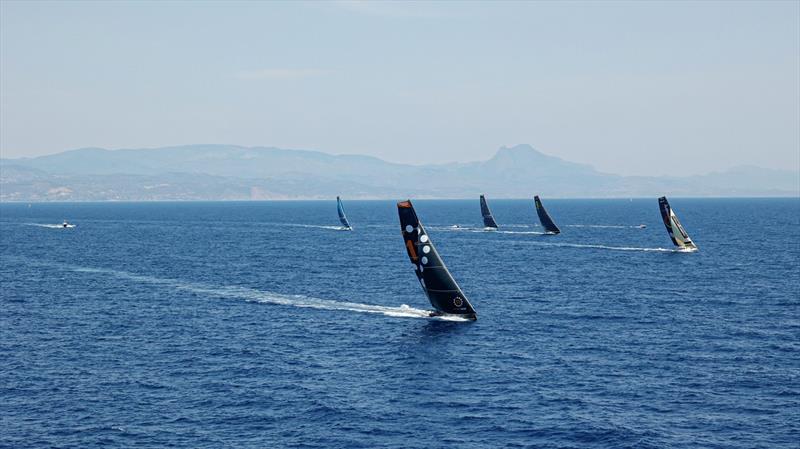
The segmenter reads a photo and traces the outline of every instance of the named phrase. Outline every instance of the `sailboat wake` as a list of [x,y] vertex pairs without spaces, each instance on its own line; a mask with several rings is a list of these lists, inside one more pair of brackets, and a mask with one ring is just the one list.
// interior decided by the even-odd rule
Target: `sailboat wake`
[[535,231],[507,231],[503,230],[502,231],[498,231],[496,232],[502,234],[523,235],[550,235],[545,232]]
[[673,253],[684,252],[688,252],[685,251],[667,248],[632,247],[622,247],[592,244],[555,243],[541,242],[523,241],[518,242],[519,243],[542,246],[557,247],[563,247],[587,249],[599,249],[621,251],[655,252]]
[[49,224],[29,223],[24,223],[24,225],[31,226],[41,227],[55,229],[74,228],[75,226],[76,225],[70,224],[65,225],[63,224]]
[[350,231],[351,229],[342,226],[326,225],[318,225],[295,223],[262,223],[265,224],[274,225],[277,227],[285,226],[294,227],[321,229],[340,231]]
[[176,279],[160,278],[111,269],[95,268],[63,264],[55,264],[26,260],[24,261],[29,264],[57,268],[79,273],[88,273],[106,275],[122,279],[176,290],[185,291],[205,296],[239,299],[258,303],[290,306],[294,307],[382,314],[391,317],[467,321],[461,317],[443,316],[431,317],[431,311],[414,308],[404,304],[397,307],[385,306],[323,299],[300,295],[291,295],[258,290],[250,288],[234,286],[218,286],[200,283],[190,283]]
[[582,224],[574,224],[570,225],[565,225],[565,227],[584,228],[597,228],[618,229],[645,229],[647,226],[642,224],[638,225],[604,225]]
[[499,230],[495,228],[481,227],[464,227],[460,226],[456,227],[448,227],[430,226],[429,229],[440,231],[463,232],[488,233],[505,234],[530,235],[546,235],[546,232],[536,231],[521,231]]

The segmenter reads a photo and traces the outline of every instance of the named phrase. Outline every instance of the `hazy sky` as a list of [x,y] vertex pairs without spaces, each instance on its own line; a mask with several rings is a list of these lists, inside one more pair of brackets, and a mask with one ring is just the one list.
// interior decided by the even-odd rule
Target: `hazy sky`
[[197,143],[222,143],[316,149],[327,152],[370,154],[390,161],[416,164],[488,159],[499,146],[528,143],[549,154],[619,174],[696,174],[744,164],[800,170],[800,1],[753,2],[558,2],[459,3],[263,2],[228,3],[200,2],[22,2],[2,0],[0,4],[0,151],[3,157],[36,156],[78,147],[135,148]]

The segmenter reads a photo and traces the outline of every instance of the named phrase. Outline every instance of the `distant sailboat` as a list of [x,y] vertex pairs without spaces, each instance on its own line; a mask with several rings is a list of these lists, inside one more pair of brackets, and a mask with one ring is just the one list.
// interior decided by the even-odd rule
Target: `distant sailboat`
[[538,195],[534,197],[536,210],[541,223],[545,230],[547,234],[558,234],[561,232],[547,212],[544,208]]
[[498,226],[492,214],[484,195],[482,193],[480,196],[480,201],[481,211],[485,228],[493,230],[497,230]]
[[339,196],[337,196],[337,210],[340,221],[343,226],[346,230],[352,230],[352,227],[349,222],[345,214],[342,202]]
[[674,244],[679,248],[688,251],[695,251],[698,249],[686,232],[675,213],[671,208],[665,196],[658,199],[663,221],[670,237]]
[[435,310],[430,316],[453,315],[472,320],[476,319],[476,312],[448,270],[432,243],[418,218],[410,200],[397,203],[402,233],[408,255],[414,267],[417,278]]

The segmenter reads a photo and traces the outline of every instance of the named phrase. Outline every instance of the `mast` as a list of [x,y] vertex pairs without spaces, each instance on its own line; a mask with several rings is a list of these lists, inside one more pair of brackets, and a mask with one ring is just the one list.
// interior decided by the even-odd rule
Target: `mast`
[[561,232],[547,212],[543,206],[539,197],[540,196],[535,196],[534,198],[536,210],[539,218],[542,225],[545,229],[548,234],[558,234]]
[[481,211],[483,218],[484,226],[488,228],[493,228],[497,230],[498,226],[490,210],[487,202],[484,195],[480,194],[480,201]]
[[415,268],[415,273],[431,304],[435,309],[437,315],[444,314],[461,316],[468,319],[476,320],[476,312],[452,276],[439,255],[422,224],[418,218],[410,200],[397,203],[401,230],[408,255]]
[[660,197],[658,200],[663,222],[672,241],[679,248],[693,250],[697,250],[698,249],[686,232],[679,220],[677,216],[672,209],[666,197]]

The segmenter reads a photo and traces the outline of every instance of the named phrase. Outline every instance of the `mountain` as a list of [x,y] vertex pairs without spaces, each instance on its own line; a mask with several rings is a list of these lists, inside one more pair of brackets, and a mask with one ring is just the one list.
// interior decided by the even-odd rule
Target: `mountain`
[[550,197],[619,197],[668,195],[681,196],[800,196],[800,173],[766,169],[755,167],[739,167],[723,172],[684,177],[628,177],[598,172],[589,165],[575,163],[545,154],[528,145],[500,148],[491,159],[478,162],[415,166],[390,163],[374,157],[353,155],[333,155],[316,151],[225,145],[189,145],[151,149],[120,149],[85,148],[34,158],[0,159],[0,201],[103,200],[228,200],[330,198],[340,194],[352,198],[466,198],[485,193],[493,197],[529,197],[535,193]]

